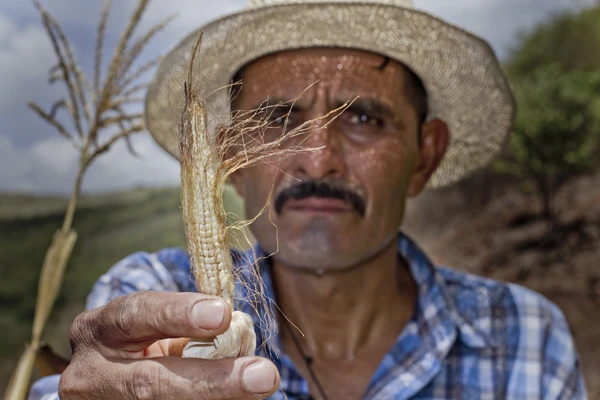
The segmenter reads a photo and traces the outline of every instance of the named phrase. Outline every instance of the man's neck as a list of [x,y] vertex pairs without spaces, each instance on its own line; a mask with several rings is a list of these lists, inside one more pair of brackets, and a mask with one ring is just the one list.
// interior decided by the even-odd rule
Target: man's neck
[[[391,346],[412,315],[416,298],[416,286],[407,267],[397,254],[396,242],[392,241],[385,249],[365,263],[342,271],[320,274],[284,265],[275,259],[273,263],[273,279],[278,305],[289,322],[285,321],[284,317],[280,318],[280,330],[284,344],[290,342],[290,334],[294,334],[302,346],[305,353],[333,362],[351,361],[373,351],[385,353]],[[294,328],[290,331],[282,325],[287,324],[297,326],[301,333]]]

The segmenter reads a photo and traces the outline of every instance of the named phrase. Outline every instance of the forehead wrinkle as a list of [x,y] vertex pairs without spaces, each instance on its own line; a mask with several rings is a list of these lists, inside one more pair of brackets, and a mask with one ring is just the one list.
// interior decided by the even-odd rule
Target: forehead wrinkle
[[360,108],[364,111],[378,112],[390,116],[394,116],[400,108],[405,105],[410,105],[404,95],[403,86],[402,81],[392,82],[388,80],[382,81],[378,81],[359,79],[350,81],[349,85],[342,84],[338,89],[332,91],[331,103],[338,107],[346,103],[352,102],[356,109]]
[[[392,108],[401,98],[404,93],[404,72],[400,64],[393,60],[382,70],[380,66],[386,57],[365,51],[345,49],[305,49],[303,50],[287,51],[263,57],[247,65],[240,76],[247,82],[242,89],[257,105],[268,98],[274,98],[286,102],[296,99],[299,107],[305,107],[309,104],[313,104],[317,95],[321,95],[327,87],[328,102],[335,104],[342,100],[342,104],[361,96],[375,98]],[[390,90],[391,86],[397,86],[397,90]]]

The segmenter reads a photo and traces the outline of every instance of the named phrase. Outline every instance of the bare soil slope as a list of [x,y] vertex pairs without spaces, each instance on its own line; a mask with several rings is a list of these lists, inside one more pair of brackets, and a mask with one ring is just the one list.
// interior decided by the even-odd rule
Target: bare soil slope
[[580,353],[589,392],[590,399],[600,399],[600,291],[600,175],[575,179],[568,183],[557,196],[555,207],[559,222],[553,226],[537,217],[538,203],[533,197],[524,195],[507,184],[494,184],[494,191],[490,190],[489,177],[481,174],[456,187],[430,192],[411,202],[404,229],[429,252],[437,263],[496,279],[517,283],[539,292],[557,304],[566,315]]

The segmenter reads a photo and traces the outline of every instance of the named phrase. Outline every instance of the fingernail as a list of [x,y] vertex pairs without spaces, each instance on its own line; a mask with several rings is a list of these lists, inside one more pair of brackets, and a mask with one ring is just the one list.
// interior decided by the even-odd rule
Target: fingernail
[[242,379],[245,389],[250,392],[258,394],[267,393],[272,391],[276,381],[276,376],[274,367],[265,361],[258,361],[249,365],[244,369]]
[[192,317],[197,326],[203,329],[211,330],[218,329],[221,325],[224,319],[225,314],[225,303],[221,300],[205,300],[197,303],[193,306],[192,313]]

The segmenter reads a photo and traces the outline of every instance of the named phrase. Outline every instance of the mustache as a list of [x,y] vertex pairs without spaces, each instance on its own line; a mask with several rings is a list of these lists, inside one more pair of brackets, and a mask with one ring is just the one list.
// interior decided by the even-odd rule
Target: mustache
[[281,214],[283,207],[288,200],[299,200],[312,197],[338,199],[350,203],[360,216],[364,216],[366,211],[366,203],[362,196],[346,184],[337,182],[323,181],[305,181],[286,188],[276,195],[274,204],[276,213]]

